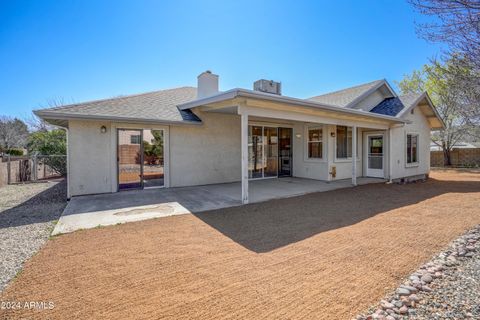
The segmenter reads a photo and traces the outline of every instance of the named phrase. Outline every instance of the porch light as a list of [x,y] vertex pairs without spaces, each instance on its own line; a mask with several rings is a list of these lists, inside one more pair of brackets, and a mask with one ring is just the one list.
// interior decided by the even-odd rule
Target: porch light
[[103,134],[107,132],[107,130],[106,126],[102,125],[100,129],[100,132]]
[[335,137],[335,132],[331,131],[333,132],[330,133],[331,137]]
[[297,132],[296,137],[297,138],[301,138],[301,134],[298,134]]

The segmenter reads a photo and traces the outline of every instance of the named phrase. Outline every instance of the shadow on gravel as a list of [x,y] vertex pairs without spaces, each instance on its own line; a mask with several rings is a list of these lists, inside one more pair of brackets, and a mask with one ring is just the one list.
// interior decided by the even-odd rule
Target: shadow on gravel
[[447,181],[430,179],[426,182],[404,185],[398,185],[374,184],[320,193],[314,193],[302,196],[265,202],[193,214],[198,218],[234,241],[254,252],[263,253],[303,240],[319,233],[352,225],[381,213],[410,205],[447,193],[461,193],[480,192],[480,181]]
[[67,203],[66,185],[66,181],[64,180],[60,182],[36,195],[24,202],[14,207],[0,212],[0,229],[38,223],[42,223],[57,220],[61,215]]

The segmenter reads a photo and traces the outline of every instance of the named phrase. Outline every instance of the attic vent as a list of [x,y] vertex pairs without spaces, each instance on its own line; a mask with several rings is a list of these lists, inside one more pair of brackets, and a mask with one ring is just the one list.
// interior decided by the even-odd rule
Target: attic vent
[[274,94],[281,95],[281,83],[270,80],[261,79],[254,82],[254,90],[257,91],[269,93]]

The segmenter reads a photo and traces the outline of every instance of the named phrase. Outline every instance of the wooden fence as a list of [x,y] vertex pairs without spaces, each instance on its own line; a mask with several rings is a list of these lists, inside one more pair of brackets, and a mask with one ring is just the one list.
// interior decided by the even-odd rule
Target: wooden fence
[[[480,148],[466,148],[462,149],[453,149],[451,152],[451,160],[452,166],[459,167],[480,167]],[[443,151],[431,151],[431,167],[444,167],[444,158]]]

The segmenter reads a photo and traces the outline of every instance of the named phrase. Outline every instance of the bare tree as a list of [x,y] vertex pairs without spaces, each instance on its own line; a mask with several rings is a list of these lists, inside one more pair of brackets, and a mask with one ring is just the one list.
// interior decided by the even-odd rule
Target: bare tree
[[19,119],[6,116],[0,116],[0,151],[4,152],[3,151],[14,148],[25,148],[29,134],[27,125],[23,121]]
[[[25,123],[27,124],[32,132],[43,131],[49,131],[55,129],[55,127],[51,125],[44,120],[36,116],[35,114],[31,113],[30,115],[24,118]],[[67,103],[64,98],[60,97],[51,98],[47,99],[45,104],[41,104],[39,107],[40,109],[47,108],[54,108],[63,106],[67,104],[74,103],[72,98],[72,101]]]
[[473,65],[476,70],[480,70],[480,0],[408,0],[414,7],[420,13],[434,18],[434,22],[417,24],[417,30],[418,34],[428,41],[446,43],[449,47],[449,52],[459,54]]

